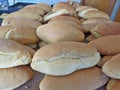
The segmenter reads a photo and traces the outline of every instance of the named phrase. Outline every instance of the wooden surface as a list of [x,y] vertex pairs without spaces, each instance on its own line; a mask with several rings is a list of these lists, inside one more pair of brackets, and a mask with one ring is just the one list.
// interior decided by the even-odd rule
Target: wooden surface
[[120,22],[120,7],[119,10],[116,16],[115,21]]
[[92,6],[101,10],[109,14],[109,16],[112,12],[114,5],[116,1],[117,0],[82,0],[85,2],[82,4]]
[[[44,76],[45,75],[38,72],[35,72],[35,74],[33,78],[34,79],[32,79],[23,85],[19,87],[16,89],[14,90],[41,90],[39,88],[39,84],[43,78]],[[105,86],[103,87],[102,87],[96,90],[105,90]]]

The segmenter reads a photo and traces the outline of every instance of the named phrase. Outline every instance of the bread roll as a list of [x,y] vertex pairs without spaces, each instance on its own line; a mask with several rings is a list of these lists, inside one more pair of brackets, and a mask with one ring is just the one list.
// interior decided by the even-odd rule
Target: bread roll
[[34,13],[28,12],[23,12],[15,11],[17,12],[13,12],[7,15],[6,18],[9,17],[22,17],[30,19],[37,20],[41,22],[43,21],[43,18],[39,15]]
[[89,11],[82,16],[82,17],[86,19],[96,17],[102,17],[107,19],[111,19],[110,18],[105,12],[94,10],[90,11]]
[[50,8],[52,7],[45,3],[39,3],[37,4],[39,8],[43,10],[47,13],[49,13],[52,9]]
[[29,8],[24,8],[18,11],[23,12],[28,12],[35,13],[42,16],[45,15],[45,12],[41,9],[38,7],[33,7]]
[[81,12],[81,11],[89,8],[93,8],[90,6],[80,6],[76,8],[76,12]]
[[8,25],[17,26],[15,25],[19,26],[23,26],[36,28],[42,24],[38,21],[37,21],[23,17],[6,17],[8,18],[4,18],[1,25],[4,26]]
[[77,70],[85,68],[91,67],[95,65],[99,62],[100,58],[100,56],[96,49],[90,46],[89,46],[86,44],[78,42],[55,42],[57,43],[49,44],[39,49],[35,54],[33,58],[33,60],[31,64],[31,65],[33,69],[46,74],[54,75],[58,75],[58,76],[62,75],[66,75],[71,73]]
[[81,24],[78,18],[70,16],[68,16],[62,15],[64,16],[59,16],[52,18],[49,22],[49,23],[55,21],[67,21],[65,20],[69,21],[72,21],[78,24]]
[[91,29],[91,34],[95,36],[94,37],[98,38],[103,36],[112,35],[120,35],[120,29],[119,31],[120,25],[120,23],[116,22],[103,22],[105,23],[101,23],[95,26],[95,27]]
[[86,24],[97,23],[107,22],[110,21],[109,19],[101,17],[92,17],[94,18],[90,18],[83,22],[83,24]]
[[106,90],[120,90],[120,80],[114,79],[110,79],[110,80],[107,85],[106,88]]
[[0,68],[7,68],[16,66],[29,64],[31,62],[31,58],[30,54],[23,46],[16,42],[11,40],[5,39],[1,39],[0,37]]
[[93,67],[93,68],[86,69],[77,71],[69,75],[63,76],[57,77],[59,76],[54,76],[46,75],[41,82],[39,88],[40,86],[40,90],[95,90],[100,87],[106,84],[108,80],[108,77],[102,73],[101,69],[97,67]]
[[98,52],[99,52],[104,55],[114,55],[120,53],[120,46],[119,48],[120,44],[120,35],[108,35],[110,36],[105,36],[97,39],[95,40],[90,41],[88,44],[93,46],[97,48]]
[[101,67],[109,60],[114,56],[104,56],[97,65]]
[[120,54],[114,56],[103,65],[102,70],[106,75],[112,78],[120,79]]
[[48,4],[44,3],[37,3],[39,4],[28,5],[23,8],[36,8],[36,7],[41,9],[46,13],[50,12],[51,10],[51,8]]
[[67,10],[68,11],[68,15],[76,16],[76,13],[73,7],[67,3],[63,2],[61,4],[61,2],[53,6],[52,12],[57,12],[61,10]]
[[59,7],[63,7],[68,6],[72,8],[69,3],[70,2],[60,2],[56,3],[53,7],[54,8]]
[[56,21],[56,22],[49,23],[41,26],[37,28],[37,31],[36,31],[39,38],[46,42],[50,43],[60,41],[83,41],[85,36],[84,36],[83,32],[80,31],[80,28],[79,28],[72,23],[68,23],[60,21]]
[[63,10],[60,10],[56,12],[51,12],[44,16],[44,22],[45,22],[53,18],[61,15],[65,15],[69,14],[69,11],[65,9],[61,9]]
[[[80,11],[82,12],[78,12],[78,16],[80,17],[84,17],[85,14],[92,11],[98,11],[98,9],[94,8],[90,7],[92,8],[87,8],[86,10],[86,8],[82,10]],[[85,19],[87,19],[86,17]]]
[[39,42],[37,41],[39,40],[36,34],[35,28],[30,27],[16,26],[14,27],[13,27],[6,33],[4,38],[9,39],[15,40],[16,41],[22,44],[27,44]]
[[25,83],[33,77],[33,71],[29,68],[25,66],[19,66],[21,67],[17,67],[5,69],[0,69],[0,90],[13,90],[18,87]]

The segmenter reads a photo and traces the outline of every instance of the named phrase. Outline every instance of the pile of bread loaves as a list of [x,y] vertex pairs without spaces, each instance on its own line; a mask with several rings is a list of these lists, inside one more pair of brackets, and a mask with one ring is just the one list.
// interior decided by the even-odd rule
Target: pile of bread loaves
[[[120,23],[111,21],[109,15],[102,11],[90,6],[82,6],[77,2],[73,2],[67,1],[69,2],[60,2],[56,4],[52,7],[44,3],[35,4],[26,6],[18,11],[10,13],[4,18],[0,27],[0,90],[12,90],[20,86],[32,78],[35,70],[46,75],[41,81],[39,86],[40,90],[98,90],[99,87],[105,86],[107,90],[120,90],[120,29]],[[9,74],[9,79],[7,78]]]

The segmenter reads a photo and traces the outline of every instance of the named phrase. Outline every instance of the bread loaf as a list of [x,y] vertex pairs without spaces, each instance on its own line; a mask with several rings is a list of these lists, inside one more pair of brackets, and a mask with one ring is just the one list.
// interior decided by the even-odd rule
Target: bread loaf
[[31,57],[29,52],[20,44],[14,41],[6,39],[1,39],[0,37],[0,68],[7,68],[16,66],[29,64],[31,61]]
[[86,69],[77,71],[69,75],[63,76],[57,77],[59,76],[54,76],[46,75],[41,82],[39,88],[40,86],[40,90],[95,90],[100,87],[106,84],[108,80],[108,77],[102,73],[101,69],[97,67],[93,67],[93,68]]
[[33,76],[33,71],[28,67],[24,66],[21,66],[12,68],[4,69],[0,69],[0,90],[13,90],[18,87],[30,80]]
[[98,52],[99,52],[104,55],[114,55],[120,53],[120,46],[119,48],[120,44],[120,35],[108,35],[110,36],[106,36],[93,40],[88,43],[88,44],[93,46],[97,48]]
[[106,87],[106,90],[120,90],[120,80],[118,79],[110,79]]
[[105,23],[101,23],[97,25],[93,28],[92,28],[90,32],[91,32],[92,35],[94,35],[94,37],[98,38],[103,36],[112,35],[120,35],[120,29],[119,31],[120,25],[120,23],[116,22],[103,22]]
[[119,79],[120,79],[120,54],[118,54],[114,56],[103,65],[102,70],[106,75],[112,78]]
[[71,73],[75,71],[80,69],[87,68],[91,67],[95,65],[99,62],[100,58],[100,56],[96,49],[90,46],[89,46],[86,44],[78,42],[58,42],[50,44],[49,44],[41,48],[37,51],[33,57],[33,59],[31,65],[33,69],[46,74],[54,75],[58,75],[58,76],[62,75],[66,75]]
[[41,26],[37,28],[37,31],[36,31],[39,38],[44,41],[50,43],[60,41],[83,41],[85,36],[84,35],[82,31],[81,32],[78,24],[77,25],[77,26],[72,23],[68,23],[60,21],[55,21],[57,22],[52,22]]
[[41,23],[37,21],[23,17],[6,17],[8,18],[4,18],[1,24],[3,26],[9,25],[16,26],[23,26],[36,28],[41,25]]

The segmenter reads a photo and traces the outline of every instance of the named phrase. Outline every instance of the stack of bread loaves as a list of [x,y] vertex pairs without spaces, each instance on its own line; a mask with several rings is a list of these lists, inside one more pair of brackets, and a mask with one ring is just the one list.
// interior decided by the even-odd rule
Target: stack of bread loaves
[[[47,74],[43,79],[40,84],[40,90],[81,90],[94,90],[106,84],[109,78],[105,75],[103,74],[101,69],[95,66],[100,60],[100,55],[98,51],[97,53],[97,49],[84,43],[78,42],[69,41],[66,41],[62,42],[57,42],[49,44],[41,48],[34,54],[31,66],[33,69],[43,73]],[[57,84],[54,84],[55,83]]]
[[[30,63],[31,61],[32,55],[33,57],[34,50],[33,50],[30,48],[26,46],[25,47],[22,45],[16,42],[11,40],[5,39],[0,38],[0,90],[12,90],[20,86],[25,83],[33,77],[33,72],[28,66],[24,66],[26,65]],[[22,64],[23,66],[21,66]]]
[[51,12],[44,16],[44,21],[47,21],[57,16],[64,15],[76,16],[77,15],[75,10],[70,3],[66,2],[60,2],[56,4],[53,6],[53,7]]
[[[12,90],[20,86],[29,80],[33,77],[33,71],[26,65],[30,64],[31,68],[46,75],[41,81],[39,86],[40,90],[96,90],[100,87],[107,85],[105,90],[119,90],[120,76],[120,33],[119,29],[120,27],[120,23],[111,21],[107,14],[97,9],[90,6],[82,6],[77,2],[71,2],[71,0],[68,0],[68,2],[60,2],[56,4],[52,7],[44,3],[35,4],[26,6],[22,9],[18,11],[8,14],[4,19],[0,27],[0,90]],[[35,48],[39,41],[40,48],[36,52],[31,48],[27,46]],[[7,78],[9,74],[9,79]]]
[[26,6],[22,9],[18,11],[14,12],[11,13],[6,16],[3,20],[0,29],[1,36],[0,37],[2,38],[11,39],[19,42],[19,43],[27,45],[33,47],[31,48],[35,48],[37,47],[37,43],[39,40],[36,34],[36,28],[41,25],[42,22],[43,24],[43,16],[49,12],[51,11],[51,7],[47,4],[43,3],[38,3],[40,4],[35,4]]
[[[111,29],[111,32],[109,28],[110,28],[112,27],[108,27],[106,31],[103,31],[106,33],[103,33],[107,36],[98,37],[100,38],[93,40],[88,43],[88,44],[97,48],[98,52],[99,52],[103,55],[104,55],[103,59],[97,64],[102,67],[102,70],[104,73],[105,74],[111,78],[112,78],[107,85],[106,89],[109,90],[119,90],[120,87],[119,86],[120,80],[119,82],[120,76],[120,35],[116,29],[115,30],[114,32],[114,29]],[[109,35],[109,33],[113,34],[118,33],[118,35]],[[119,28],[117,27],[113,27],[116,28]]]
[[81,22],[82,22],[84,30],[84,32],[90,32],[90,30],[98,24],[100,23],[109,22],[110,20],[109,21],[110,18],[106,13],[99,10],[93,7],[89,6],[80,6],[76,8],[76,12],[78,13],[78,17],[79,17]]

